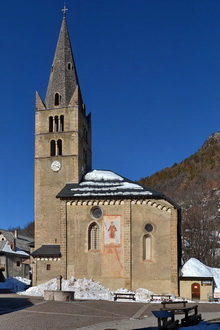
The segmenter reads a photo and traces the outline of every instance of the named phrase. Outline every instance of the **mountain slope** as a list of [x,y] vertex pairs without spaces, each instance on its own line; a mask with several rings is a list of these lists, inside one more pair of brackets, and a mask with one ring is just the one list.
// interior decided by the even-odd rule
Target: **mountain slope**
[[179,204],[182,208],[183,259],[186,261],[192,257],[196,258],[210,266],[217,266],[220,260],[220,132],[216,132],[209,137],[203,145],[196,153],[179,163],[155,173],[149,177],[143,178],[138,182],[148,187],[165,194]]

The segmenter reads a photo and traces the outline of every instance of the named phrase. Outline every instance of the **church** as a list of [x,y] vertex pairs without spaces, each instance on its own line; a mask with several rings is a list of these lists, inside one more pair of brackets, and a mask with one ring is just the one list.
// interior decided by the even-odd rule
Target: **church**
[[141,287],[160,294],[170,293],[179,294],[178,274],[180,265],[181,251],[180,231],[181,211],[177,204],[164,195],[133,182],[110,170],[92,170],[91,147],[91,115],[87,113],[81,92],[72,50],[66,19],[65,10],[50,74],[45,101],[36,92],[35,138],[35,247],[32,253],[33,263],[33,286],[42,283],[60,275],[67,280],[72,277],[79,278],[90,278],[113,290],[123,287],[127,289],[134,290]]

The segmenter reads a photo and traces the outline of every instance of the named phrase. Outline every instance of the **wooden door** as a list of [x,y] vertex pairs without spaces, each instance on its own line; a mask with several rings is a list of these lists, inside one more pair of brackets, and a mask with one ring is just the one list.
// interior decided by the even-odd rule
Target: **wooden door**
[[196,283],[194,283],[191,285],[192,299],[193,300],[200,300],[200,284]]

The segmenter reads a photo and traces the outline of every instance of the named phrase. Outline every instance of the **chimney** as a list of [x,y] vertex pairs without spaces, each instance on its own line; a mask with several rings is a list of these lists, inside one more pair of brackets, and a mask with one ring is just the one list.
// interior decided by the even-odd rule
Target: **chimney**
[[16,251],[16,241],[15,237],[12,241],[12,250],[15,251]]
[[14,237],[15,239],[18,238],[18,229],[15,229],[14,232]]

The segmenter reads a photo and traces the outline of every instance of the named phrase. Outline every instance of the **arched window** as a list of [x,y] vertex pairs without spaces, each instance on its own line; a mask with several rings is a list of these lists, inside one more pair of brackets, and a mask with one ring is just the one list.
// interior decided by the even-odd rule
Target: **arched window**
[[54,121],[54,132],[58,132],[59,123],[58,116],[55,116]]
[[53,118],[51,115],[49,118],[49,132],[53,132]]
[[54,105],[57,106],[60,104],[60,100],[61,98],[58,92],[57,94],[56,92],[55,97]]
[[152,239],[151,235],[148,234],[144,236],[143,241],[143,259],[146,260],[152,260]]
[[64,130],[64,117],[62,114],[60,117],[60,132],[63,132]]
[[50,143],[50,154],[51,156],[55,156],[56,154],[56,145],[55,140],[51,140]]
[[71,63],[68,63],[68,70],[71,70]]
[[89,226],[88,239],[88,249],[91,250],[100,250],[100,230],[99,225],[95,222],[94,222]]
[[58,157],[60,155],[62,155],[62,141],[60,138],[57,142],[57,153]]

